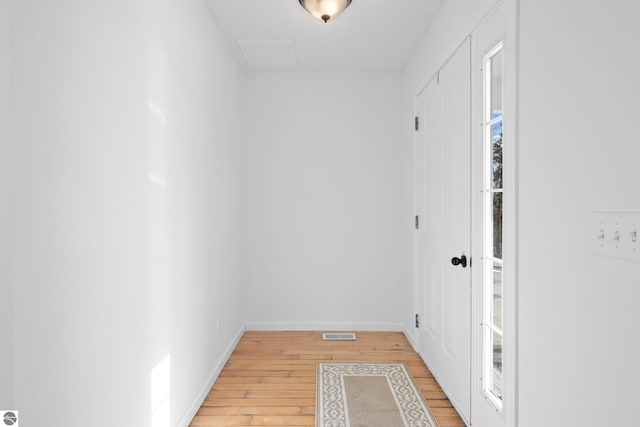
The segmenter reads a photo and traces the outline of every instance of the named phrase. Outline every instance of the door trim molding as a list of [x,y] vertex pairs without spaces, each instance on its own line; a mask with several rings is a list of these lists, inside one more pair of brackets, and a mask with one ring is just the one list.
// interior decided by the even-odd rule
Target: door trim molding
[[[505,397],[503,403],[504,413],[503,417],[504,425],[511,427],[517,427],[518,421],[518,225],[518,55],[519,48],[518,27],[519,0],[499,0],[491,10],[479,23],[472,33],[472,122],[474,124],[472,158],[472,210],[472,252],[478,256],[482,254],[482,190],[482,161],[483,129],[478,125],[482,120],[483,87],[480,66],[485,51],[490,46],[479,46],[479,32],[484,24],[494,16],[503,6],[508,8],[508,22],[504,22],[503,39],[505,46],[504,66],[505,72],[504,88],[505,122],[504,135],[509,144],[503,147],[505,192],[504,213],[504,235],[505,265],[504,278],[509,290],[505,288],[503,296],[505,329],[504,334],[506,344],[503,348],[503,354],[505,370]],[[476,268],[472,276],[473,307],[472,312],[472,423],[480,427],[489,427],[479,424],[479,412],[483,397],[482,384],[482,352],[483,336],[481,324],[483,320],[482,306],[483,290],[482,268]]]

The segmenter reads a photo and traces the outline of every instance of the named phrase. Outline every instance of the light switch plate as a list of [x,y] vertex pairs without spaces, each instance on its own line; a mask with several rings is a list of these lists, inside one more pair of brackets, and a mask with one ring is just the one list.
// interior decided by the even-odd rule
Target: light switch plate
[[636,261],[640,262],[640,212],[593,211],[594,222],[593,220],[592,240],[594,245],[594,253],[598,255]]

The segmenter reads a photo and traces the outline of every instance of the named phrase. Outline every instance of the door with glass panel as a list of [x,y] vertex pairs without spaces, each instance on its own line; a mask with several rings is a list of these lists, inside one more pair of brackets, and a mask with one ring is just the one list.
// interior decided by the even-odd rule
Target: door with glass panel
[[478,99],[476,116],[480,122],[480,131],[475,139],[478,148],[474,157],[476,189],[478,187],[477,213],[474,219],[477,241],[475,252],[479,255],[478,269],[474,278],[478,297],[474,303],[478,324],[474,349],[475,371],[478,375],[474,397],[474,424],[483,427],[496,427],[513,425],[515,418],[515,314],[514,310],[515,300],[515,247],[515,200],[514,103],[508,95],[512,95],[513,60],[513,46],[509,42],[509,22],[511,2],[507,0],[498,7],[476,31],[477,55],[476,70]]
[[471,56],[471,42],[467,39],[418,97],[418,114],[420,122],[417,139],[416,183],[419,220],[416,243],[416,256],[419,326],[419,349],[421,355],[459,413],[468,422],[470,418],[471,386],[471,259],[470,255],[471,221]]

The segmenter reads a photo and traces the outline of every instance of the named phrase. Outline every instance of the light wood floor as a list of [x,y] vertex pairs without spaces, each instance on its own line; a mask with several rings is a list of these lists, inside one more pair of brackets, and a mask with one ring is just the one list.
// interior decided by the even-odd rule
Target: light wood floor
[[356,341],[347,342],[323,341],[320,332],[246,332],[222,372],[191,424],[195,426],[315,426],[316,363],[324,362],[405,363],[441,427],[462,427],[464,424],[429,371],[402,333],[384,333],[358,332]]

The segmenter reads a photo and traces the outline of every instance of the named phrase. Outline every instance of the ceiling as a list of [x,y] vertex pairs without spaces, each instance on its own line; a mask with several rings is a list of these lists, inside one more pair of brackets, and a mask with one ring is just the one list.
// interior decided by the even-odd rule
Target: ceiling
[[424,36],[437,11],[444,0],[355,0],[335,21],[325,24],[312,16],[302,8],[297,0],[206,0],[223,33],[236,52],[240,61],[248,69],[265,69],[318,71],[400,70],[406,65],[417,46]]

